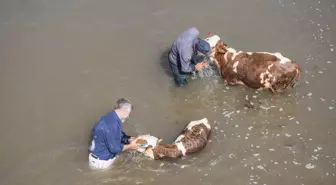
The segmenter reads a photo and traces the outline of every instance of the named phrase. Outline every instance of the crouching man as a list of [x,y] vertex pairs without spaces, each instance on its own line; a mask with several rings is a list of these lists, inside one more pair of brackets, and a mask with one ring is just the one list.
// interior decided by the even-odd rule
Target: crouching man
[[197,72],[195,71],[200,71],[209,64],[205,61],[196,64],[192,57],[200,53],[205,56],[209,56],[211,53],[211,49],[210,44],[206,41],[199,38],[200,34],[198,28],[193,27],[186,30],[178,36],[178,37],[173,43],[170,51],[168,57],[169,65],[172,73],[174,77],[175,83],[177,87],[186,86],[188,85],[188,76],[192,73]]
[[125,99],[119,99],[113,111],[103,115],[93,129],[93,136],[92,141],[89,147],[90,152],[89,157],[89,164],[91,168],[96,169],[106,169],[111,167],[116,158],[122,151],[129,150],[135,150],[140,147],[135,143],[135,138],[127,135],[122,131],[122,124],[129,116],[133,108],[133,107],[130,101]]

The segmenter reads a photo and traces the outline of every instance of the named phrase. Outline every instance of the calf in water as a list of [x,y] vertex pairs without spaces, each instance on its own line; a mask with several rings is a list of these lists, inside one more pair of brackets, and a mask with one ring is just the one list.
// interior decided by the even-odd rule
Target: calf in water
[[[159,139],[156,139],[156,142],[151,142],[151,144],[147,145],[146,149],[140,149],[139,151],[143,153],[147,156],[153,159],[174,158],[178,158],[184,156],[188,154],[193,153],[200,151],[205,148],[211,131],[211,127],[206,118],[195,121],[191,121],[186,127],[178,138],[171,144],[159,144]],[[146,136],[139,139],[139,143],[147,143],[143,140],[153,140],[154,136]]]

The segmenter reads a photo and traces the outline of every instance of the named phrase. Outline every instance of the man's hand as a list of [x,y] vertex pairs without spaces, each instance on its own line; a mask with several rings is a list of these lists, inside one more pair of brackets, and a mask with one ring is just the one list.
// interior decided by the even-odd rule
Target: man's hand
[[206,61],[201,62],[203,63],[203,67],[207,67],[209,63]]
[[135,137],[131,137],[127,140],[130,142],[134,141],[136,138]]
[[202,71],[201,70],[208,65],[206,61],[203,61],[203,62],[196,64],[195,68],[197,72],[198,71]]
[[198,65],[197,63],[195,67],[196,71],[201,71],[203,68],[203,64],[202,63],[198,63]]
[[146,136],[150,136],[148,135],[142,135],[135,137],[131,137],[127,140],[131,143],[136,140],[145,138]]
[[139,148],[140,146],[136,143],[136,139],[132,140],[130,144],[124,145],[124,147],[122,151],[128,150],[132,149],[130,150],[135,150]]
[[137,149],[140,147],[136,142],[136,139],[132,140],[134,141],[131,141],[130,145],[130,149],[136,150]]

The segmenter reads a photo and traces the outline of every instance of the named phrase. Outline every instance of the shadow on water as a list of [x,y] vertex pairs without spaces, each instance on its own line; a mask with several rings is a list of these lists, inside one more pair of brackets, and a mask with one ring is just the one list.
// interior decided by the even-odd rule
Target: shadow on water
[[87,146],[86,144],[87,150],[87,154],[90,155],[90,153],[91,153],[89,148],[90,148],[91,143],[92,145],[93,133],[92,128],[96,125],[92,125],[94,126],[90,127],[89,131],[88,129],[88,133],[87,136],[88,134]]
[[168,56],[170,49],[171,48],[165,48],[161,54],[160,59],[160,65],[164,71],[167,76],[172,77],[173,77],[173,76],[170,69],[168,61]]

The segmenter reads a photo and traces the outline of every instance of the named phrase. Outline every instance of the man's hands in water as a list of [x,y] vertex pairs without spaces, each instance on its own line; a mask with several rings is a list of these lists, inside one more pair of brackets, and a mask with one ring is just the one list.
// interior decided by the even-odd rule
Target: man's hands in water
[[139,148],[139,145],[136,143],[136,139],[133,137],[131,137],[130,140],[129,138],[130,144],[125,145],[124,144],[123,151],[127,150],[131,150],[129,149],[134,150],[135,150]]
[[197,64],[196,65],[195,67],[196,71],[200,71],[209,64],[205,61],[202,62]]
[[127,145],[124,145],[124,149],[122,150],[128,150],[130,149],[135,150],[139,148],[140,146],[136,143],[137,139],[140,139],[146,136],[147,135],[141,135],[137,137],[132,137],[127,140],[131,143]]

